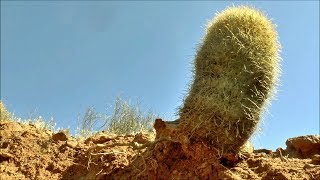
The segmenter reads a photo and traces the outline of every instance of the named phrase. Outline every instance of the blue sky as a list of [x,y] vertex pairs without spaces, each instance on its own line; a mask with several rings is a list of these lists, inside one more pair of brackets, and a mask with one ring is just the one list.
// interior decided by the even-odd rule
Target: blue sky
[[139,101],[144,110],[151,109],[167,120],[175,119],[176,108],[180,106],[188,85],[191,81],[192,64],[197,46],[204,32],[205,25],[216,13],[231,5],[244,4],[252,5],[265,12],[276,24],[282,46],[282,76],[277,100],[273,102],[264,120],[261,132],[252,139],[256,148],[271,148],[284,147],[286,138],[309,134],[319,134],[319,1],[235,2],[188,2],[178,1],[174,2],[156,1],[128,2],[105,1],[101,2],[70,1],[50,2],[27,2],[19,1],[15,2],[1,1],[1,98],[6,104],[9,110],[14,112],[17,116],[27,118],[30,114],[42,116],[47,119],[54,117],[58,127],[75,128],[77,124],[77,117],[79,113],[83,114],[87,107],[94,106],[98,112],[102,112],[113,103],[117,95],[121,94],[127,100]]

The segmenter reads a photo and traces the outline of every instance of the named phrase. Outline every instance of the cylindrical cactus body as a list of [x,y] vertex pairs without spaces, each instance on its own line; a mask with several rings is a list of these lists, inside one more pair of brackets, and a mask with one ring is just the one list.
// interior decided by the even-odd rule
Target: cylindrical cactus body
[[261,12],[250,7],[242,6],[238,7],[231,7],[218,14],[208,25],[206,31],[203,41],[200,45],[194,63],[195,68],[193,84],[191,84],[189,93],[186,97],[183,106],[179,109],[180,120],[179,127],[186,132],[192,137],[202,138],[222,152],[237,152],[242,145],[248,140],[256,128],[262,113],[271,97],[273,96],[280,72],[279,61],[280,44],[279,44],[275,27],[269,19]]

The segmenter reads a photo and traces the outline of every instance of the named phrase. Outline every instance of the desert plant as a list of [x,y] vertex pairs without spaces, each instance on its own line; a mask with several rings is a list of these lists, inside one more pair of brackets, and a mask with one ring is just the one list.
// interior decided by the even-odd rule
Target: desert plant
[[99,113],[98,113],[94,107],[89,107],[86,111],[86,112],[83,118],[82,118],[80,127],[76,130],[78,131],[77,136],[82,137],[87,137],[93,134],[94,132],[94,127],[99,121],[101,117]]
[[18,122],[24,124],[31,124],[38,128],[39,129],[54,131],[55,131],[55,128],[56,124],[53,118],[49,119],[51,120],[46,120],[41,116],[34,118],[31,117],[27,119],[23,119],[14,115],[14,113],[9,112],[6,108],[4,103],[1,100],[0,102],[0,121],[3,121],[8,120]]
[[151,112],[145,113],[142,112],[137,105],[132,105],[118,97],[117,97],[112,115],[108,118],[109,124],[107,128],[107,131],[117,134],[133,134],[141,132],[149,132],[153,130],[153,122],[156,118],[155,114]]
[[75,136],[81,138],[86,138],[91,135],[98,131],[103,130],[112,133],[120,135],[129,134],[134,134],[142,132],[148,133],[153,131],[153,123],[156,118],[156,115],[150,111],[146,113],[141,111],[138,105],[133,105],[124,100],[119,96],[116,99],[113,109],[110,114],[112,115],[107,117],[107,114],[103,115],[97,112],[93,106],[87,109],[85,114],[82,119],[79,118],[77,131]]
[[54,119],[52,118],[49,119],[51,120],[46,120],[41,116],[36,117],[38,118],[32,118],[24,120],[18,120],[21,118],[15,118],[15,119],[20,121],[21,123],[25,123],[32,124],[39,129],[45,130],[49,130],[53,132],[55,131],[55,128],[56,124]]
[[189,93],[185,99],[183,106],[179,109],[180,121],[179,127],[189,133],[190,137],[205,139],[209,144],[214,146],[221,152],[238,152],[239,148],[245,143],[255,130],[263,112],[266,106],[275,93],[275,87],[278,82],[278,77],[280,73],[279,60],[280,45],[278,41],[275,26],[263,13],[251,7],[243,6],[238,7],[230,7],[220,13],[208,24],[203,41],[200,45],[194,63],[195,68],[194,75],[194,81],[190,88]]
[[12,119],[12,115],[7,109],[5,105],[1,100],[0,102],[0,121],[10,120]]

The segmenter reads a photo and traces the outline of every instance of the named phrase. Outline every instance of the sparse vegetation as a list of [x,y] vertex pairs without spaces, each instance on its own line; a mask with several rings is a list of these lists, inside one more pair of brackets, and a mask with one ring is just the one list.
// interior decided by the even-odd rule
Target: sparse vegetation
[[109,123],[107,129],[107,131],[109,131],[116,134],[135,134],[141,132],[152,132],[153,128],[153,123],[156,118],[156,114],[155,114],[150,111],[146,113],[142,112],[139,108],[138,106],[134,106],[123,100],[119,97],[117,97],[114,108],[113,113],[109,119],[108,118]]
[[27,124],[32,124],[36,127],[40,129],[45,129],[49,130],[53,132],[57,129],[55,129],[56,124],[53,118],[50,118],[50,120],[46,120],[41,116],[39,116],[35,118],[31,118],[23,119],[19,117],[16,117],[14,114],[7,110],[7,109],[3,101],[0,101],[0,121],[16,121],[20,123]]
[[0,103],[0,121],[4,121],[7,120],[12,119],[12,115],[6,108],[3,102],[1,100]]
[[54,132],[56,131],[56,125],[55,121],[51,116],[50,120],[46,120],[41,116],[36,117],[38,118],[33,119],[29,119],[25,122],[28,122],[30,124],[34,124],[37,128],[42,129],[46,129],[51,131]]
[[[86,111],[82,119],[79,120],[77,129],[76,130],[76,137],[83,138],[93,135],[96,131],[100,130],[104,130],[108,132],[120,135],[125,134],[136,134],[141,132],[148,133],[153,132],[153,123],[156,118],[156,114],[150,111],[146,113],[142,111],[138,105],[133,105],[127,102],[120,97],[117,97],[114,106],[113,111],[110,117],[98,113],[94,107],[89,107]],[[45,120],[41,115],[36,118],[23,119],[15,116],[7,110],[3,102],[0,100],[1,116],[0,121],[10,120],[19,122],[25,124],[31,124],[35,125],[38,129],[47,129],[53,132],[57,131],[55,122],[53,118],[49,120]],[[99,129],[96,127],[100,124],[102,124]]]
[[[111,113],[111,116],[107,116],[107,114],[98,113],[94,107],[88,107],[82,119],[78,120],[77,137],[87,137],[93,135],[97,131],[102,130],[119,135],[134,134],[141,133],[139,132],[149,133],[153,132],[153,123],[157,116],[156,114],[150,111],[146,112],[141,111],[140,107],[137,104],[133,105],[119,97],[117,97]],[[99,124],[101,125],[98,129]]]
[[77,128],[77,137],[87,137],[93,134],[94,134],[94,128],[96,124],[97,124],[101,117],[99,113],[98,113],[94,107],[89,107],[86,111],[84,116],[81,121],[79,118],[78,121],[79,125]]

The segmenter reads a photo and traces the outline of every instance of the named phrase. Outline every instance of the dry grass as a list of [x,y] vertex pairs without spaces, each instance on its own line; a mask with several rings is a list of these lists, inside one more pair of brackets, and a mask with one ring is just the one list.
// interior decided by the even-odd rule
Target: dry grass
[[95,133],[94,128],[97,123],[98,123],[101,118],[100,114],[97,112],[96,111],[94,107],[89,107],[86,111],[84,116],[81,121],[78,119],[77,135],[76,136],[78,137],[85,138],[94,134]]
[[12,119],[12,115],[6,108],[6,107],[2,101],[0,101],[0,121],[3,121]]
[[[132,105],[125,101],[118,96],[114,105],[113,111],[109,117],[105,115],[98,113],[94,107],[89,107],[86,111],[82,119],[78,119],[78,126],[76,129],[76,138],[86,138],[96,133],[97,131],[102,130],[119,135],[143,133],[153,133],[153,123],[156,118],[156,115],[150,111],[146,113],[141,111],[138,105]],[[56,130],[56,124],[53,118],[46,120],[40,116],[33,118],[23,119],[15,116],[7,110],[3,102],[0,101],[0,110],[1,115],[0,121],[16,121],[20,123],[27,124],[32,124],[40,129],[46,129],[56,133],[60,128]],[[100,125],[100,128],[96,127]]]
[[38,128],[38,129],[49,130],[53,132],[57,130],[55,128],[56,124],[53,118],[50,118],[50,120],[46,120],[41,116],[34,118],[23,119],[15,116],[14,114],[7,110],[7,109],[4,103],[0,99],[0,122],[3,121],[14,121],[25,124],[31,124]]
[[85,138],[94,134],[99,130],[102,130],[119,135],[133,134],[142,133],[153,133],[153,123],[157,116],[150,111],[146,113],[140,110],[140,108],[137,104],[133,105],[124,100],[120,97],[117,97],[111,113],[111,116],[107,116],[107,114],[98,113],[94,107],[89,107],[86,111],[84,117],[78,121],[77,135],[76,136],[81,138]]
[[153,123],[157,116],[156,114],[155,114],[150,111],[146,113],[142,112],[138,106],[136,105],[132,105],[125,101],[119,97],[116,100],[114,108],[113,113],[109,119],[107,119],[109,123],[106,129],[108,131],[117,134],[134,134],[142,132],[152,132],[153,130]]

